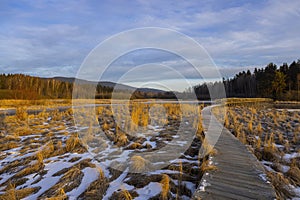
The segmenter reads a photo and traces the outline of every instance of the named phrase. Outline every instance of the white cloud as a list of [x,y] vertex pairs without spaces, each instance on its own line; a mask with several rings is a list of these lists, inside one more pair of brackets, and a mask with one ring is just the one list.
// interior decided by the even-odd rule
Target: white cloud
[[[291,61],[298,58],[300,46],[300,1],[270,1],[254,2],[250,1],[245,3],[228,1],[160,1],[156,0],[152,1],[141,0],[135,1],[120,1],[116,2],[106,1],[96,2],[80,0],[75,2],[71,1],[62,2],[37,0],[39,1],[20,1],[15,3],[19,5],[13,8],[5,2],[1,2],[0,22],[1,26],[0,35],[0,46],[1,72],[15,72],[38,73],[46,75],[58,74],[75,74],[81,63],[90,50],[94,48],[97,44],[113,34],[132,28],[137,28],[143,26],[159,26],[180,31],[195,39],[208,50],[213,59],[227,75],[245,67],[262,66],[270,62],[282,63]],[[178,68],[186,65],[177,59],[153,54],[152,62],[165,64]],[[133,66],[136,60],[123,60],[124,67],[120,65],[115,68],[120,72],[125,72],[128,66]],[[181,72],[190,78],[193,72],[186,66]],[[172,42],[170,46],[180,49],[189,48]],[[167,42],[164,35],[155,39],[159,42]],[[123,43],[130,44],[134,38],[128,38]],[[145,57],[144,62],[152,61]],[[59,66],[74,66],[72,67],[57,67]],[[9,65],[11,70],[6,69]],[[141,40],[146,38],[137,38]]]

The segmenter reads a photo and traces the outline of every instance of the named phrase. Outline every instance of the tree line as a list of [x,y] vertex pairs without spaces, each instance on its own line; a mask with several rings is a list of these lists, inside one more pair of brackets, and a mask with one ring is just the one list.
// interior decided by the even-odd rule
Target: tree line
[[224,85],[227,97],[245,97],[243,98],[260,97],[271,98],[279,100],[300,100],[298,96],[298,84],[297,75],[300,74],[300,60],[294,61],[289,65],[285,63],[278,67],[274,63],[270,63],[264,68],[259,69],[255,68],[254,72],[252,74],[249,70],[241,72],[237,74],[232,78],[228,79],[223,79],[223,81],[216,82],[210,83],[206,83],[194,86],[193,89],[197,95],[198,99],[209,99],[209,90],[220,87]]
[[[107,86],[101,85],[101,83],[85,81],[79,81],[75,83],[75,79],[71,78],[71,79],[42,78],[22,74],[0,74],[0,99],[25,99],[29,100],[44,99],[60,99],[81,98],[85,98],[108,99],[112,98],[113,91],[114,93],[114,98],[128,98],[128,94],[131,99],[155,98],[168,99],[176,98],[173,92],[155,91],[156,90],[151,91],[135,90],[133,87],[131,90],[127,89],[118,89],[114,90],[114,87]],[[73,93],[74,88],[77,90]],[[76,84],[76,87],[73,85]]]
[[[286,62],[278,67],[273,63],[268,64],[265,68],[257,69],[256,67],[252,74],[249,70],[238,73],[232,78],[227,79],[223,78],[223,81],[206,83],[197,85],[189,89],[189,92],[194,91],[198,99],[210,99],[210,90],[219,90],[224,86],[227,97],[242,97],[246,98],[257,97],[262,97],[283,100],[300,100],[298,93],[299,94],[300,83],[298,83],[297,77],[300,73],[300,60],[292,62],[289,66]],[[66,99],[71,98],[96,98],[107,99],[111,98],[114,88],[108,86],[104,86],[99,83],[87,83],[87,82],[76,85],[77,90],[75,94],[79,94],[79,97],[73,96],[74,81],[59,80],[54,78],[43,78],[20,74],[0,74],[0,99],[41,99],[46,98],[51,99],[62,98]],[[118,92],[120,97],[131,95],[130,99],[153,98],[166,98],[170,99],[183,98],[188,93],[161,92],[149,91],[147,92],[142,90],[130,91],[123,90]],[[89,94],[91,87],[95,89],[95,94]]]
[[[65,99],[72,98],[73,82],[64,81],[58,80],[54,78],[45,78],[35,77],[27,75],[21,74],[0,74],[0,99],[46,99],[44,98],[50,99],[63,98]],[[96,95],[103,97],[110,97],[109,95],[114,89],[110,87],[102,86],[98,84],[96,87]],[[92,86],[89,84],[80,84],[77,88],[81,91],[85,92],[87,88]]]

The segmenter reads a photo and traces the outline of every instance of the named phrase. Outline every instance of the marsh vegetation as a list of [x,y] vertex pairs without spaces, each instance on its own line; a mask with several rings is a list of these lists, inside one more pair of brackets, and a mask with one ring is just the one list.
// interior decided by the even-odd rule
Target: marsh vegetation
[[[129,106],[130,110],[129,115],[121,115],[126,112],[121,104],[113,108],[107,105],[99,106],[95,109],[83,108],[70,109],[60,112],[56,110],[48,112],[44,111],[34,115],[27,113],[28,106],[17,106],[16,115],[2,116],[0,142],[1,146],[0,165],[0,199],[85,199],[190,199],[198,185],[204,170],[213,170],[206,166],[205,158],[199,158],[198,153],[204,137],[201,122],[201,107],[197,104],[187,104],[183,105],[167,103],[158,105],[151,103],[132,102]],[[172,156],[172,149],[185,149],[179,156]],[[185,148],[187,141],[186,137],[191,135],[190,144]],[[162,157],[168,160],[167,164],[160,162]],[[171,147],[169,152],[167,146]],[[93,111],[95,115],[90,115]],[[74,118],[74,113],[78,114]]]

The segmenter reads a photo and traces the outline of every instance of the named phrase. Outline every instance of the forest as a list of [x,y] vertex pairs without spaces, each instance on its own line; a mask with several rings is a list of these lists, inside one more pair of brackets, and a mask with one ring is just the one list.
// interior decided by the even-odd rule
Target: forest
[[237,74],[232,78],[228,79],[223,78],[223,82],[206,83],[198,85],[193,88],[199,99],[209,99],[209,88],[212,89],[218,87],[223,84],[225,88],[227,97],[242,97],[246,98],[257,97],[272,98],[276,100],[300,100],[298,92],[300,86],[298,85],[297,80],[297,75],[300,76],[300,60],[294,61],[289,65],[287,63],[283,63],[280,67],[270,62],[265,68],[257,69],[256,67],[252,74],[249,70],[241,72]]
[[[62,77],[56,78],[47,78],[35,77],[27,75],[21,74],[0,74],[0,99],[24,99],[28,100],[45,99],[60,99],[83,98],[110,99],[112,96],[112,92],[115,92],[115,98],[127,98],[129,93],[131,95],[131,99],[155,98],[168,99],[172,99],[176,98],[173,92],[167,92],[159,90],[153,89],[147,89],[143,88],[139,89],[133,88],[134,87],[124,86],[128,89],[114,89],[115,83],[111,83],[112,86],[106,86],[96,82],[81,80],[75,83],[74,82],[75,78],[66,78]],[[76,85],[76,92],[73,94],[74,83]],[[95,94],[91,95],[90,91],[94,91],[95,89]]]
[[[259,97],[272,98],[276,100],[300,100],[300,96],[298,92],[300,85],[300,77],[297,84],[297,75],[300,76],[300,60],[292,62],[289,66],[286,62],[279,67],[272,63],[268,64],[265,68],[257,69],[256,67],[253,73],[249,70],[238,73],[233,78],[225,79],[224,77],[222,82],[211,82],[197,85],[193,87],[193,90],[196,94],[198,99],[209,99],[209,89],[219,88],[224,85],[227,97],[239,97],[250,98]],[[43,78],[20,74],[0,74],[0,99],[52,99],[61,98],[68,99],[72,98],[72,93],[74,86],[72,81],[66,81],[54,78]],[[114,91],[113,87],[100,85],[102,83],[90,82],[86,81],[76,86],[81,98],[88,98],[109,99]],[[127,93],[130,92],[132,99],[151,98],[157,98],[176,99],[174,98],[188,96],[188,93],[169,92],[138,89],[134,91],[130,91],[125,90],[119,91],[121,97]],[[96,83],[96,89],[95,96],[88,96],[91,94],[84,94],[91,87],[95,87]]]
[[[51,99],[62,98],[67,99],[72,98],[73,82],[65,81],[58,80],[54,78],[45,78],[35,77],[27,75],[21,74],[0,74],[0,99],[26,99],[30,100],[35,99]],[[113,88],[104,86],[98,84],[96,88],[96,95],[107,98],[111,92],[112,92]],[[81,84],[78,88],[83,91],[88,87],[92,86],[88,84]]]

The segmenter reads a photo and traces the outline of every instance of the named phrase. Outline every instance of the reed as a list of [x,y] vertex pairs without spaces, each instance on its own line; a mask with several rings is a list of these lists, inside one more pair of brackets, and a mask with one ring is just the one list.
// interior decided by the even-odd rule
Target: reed
[[162,191],[161,192],[161,198],[162,200],[166,200],[168,199],[168,195],[170,188],[170,184],[169,186],[170,179],[168,175],[164,174],[162,176],[162,180],[160,182]]

